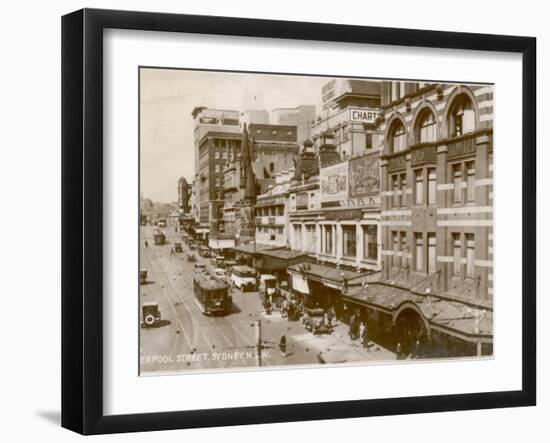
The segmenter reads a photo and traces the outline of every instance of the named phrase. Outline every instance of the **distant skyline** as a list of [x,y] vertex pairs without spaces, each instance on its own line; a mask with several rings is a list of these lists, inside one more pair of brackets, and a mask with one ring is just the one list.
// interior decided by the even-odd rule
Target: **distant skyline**
[[265,110],[269,112],[277,108],[292,108],[302,105],[315,105],[318,114],[321,103],[321,87],[329,81],[332,77],[320,77],[262,74],[235,73],[144,68],[141,72],[140,93],[141,157],[141,195],[155,202],[170,202],[177,201],[177,180],[183,176],[191,183],[194,175],[193,120],[191,113],[196,106],[243,111],[250,110]]

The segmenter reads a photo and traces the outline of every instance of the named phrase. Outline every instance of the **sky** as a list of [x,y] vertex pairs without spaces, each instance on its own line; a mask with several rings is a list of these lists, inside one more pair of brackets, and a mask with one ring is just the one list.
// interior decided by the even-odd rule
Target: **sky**
[[191,183],[194,174],[193,119],[191,113],[196,106],[243,111],[251,109],[262,109],[270,112],[273,108],[287,107],[291,108],[301,105],[316,105],[318,112],[321,102],[321,87],[328,82],[331,78],[282,75],[234,73],[142,68],[140,86],[140,106],[141,188],[143,197],[151,199],[156,202],[168,202],[177,201],[177,180],[183,176]]

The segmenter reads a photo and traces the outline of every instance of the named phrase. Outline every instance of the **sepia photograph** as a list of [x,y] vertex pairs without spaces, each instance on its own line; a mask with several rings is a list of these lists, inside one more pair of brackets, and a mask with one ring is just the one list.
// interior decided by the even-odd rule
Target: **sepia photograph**
[[363,78],[139,67],[139,270],[139,375],[183,374],[201,372],[352,365],[493,358],[493,115],[494,88],[493,84]]

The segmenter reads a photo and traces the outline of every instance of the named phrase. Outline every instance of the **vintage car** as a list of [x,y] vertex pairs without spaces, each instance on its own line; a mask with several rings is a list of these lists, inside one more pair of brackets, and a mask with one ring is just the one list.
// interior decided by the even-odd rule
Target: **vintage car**
[[257,291],[257,286],[256,272],[253,268],[246,266],[242,265],[232,266],[230,277],[232,284],[243,292],[248,291]]
[[151,327],[155,327],[159,325],[161,320],[161,314],[159,310],[157,302],[146,302],[142,304],[142,314],[141,327],[147,328]]
[[140,284],[145,284],[147,281],[148,273],[146,269],[141,269],[140,272]]
[[182,245],[180,242],[176,242],[174,245],[174,248],[176,253],[180,253],[183,252]]
[[226,277],[226,273],[225,269],[221,268],[215,268],[214,270],[214,274],[216,277],[224,279]]
[[314,333],[314,335],[324,333],[330,333],[328,326],[325,322],[325,311],[321,308],[309,308],[305,310],[305,312],[302,321],[306,329]]
[[206,265],[204,263],[196,262],[194,266],[195,271],[198,272],[206,271]]
[[196,259],[195,255],[190,253],[190,254],[187,255],[187,261],[191,262],[195,262],[196,260]]

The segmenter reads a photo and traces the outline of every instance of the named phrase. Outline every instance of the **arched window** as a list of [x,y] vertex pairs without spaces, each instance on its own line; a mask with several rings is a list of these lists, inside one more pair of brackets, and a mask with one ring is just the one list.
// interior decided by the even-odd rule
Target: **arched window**
[[395,120],[391,127],[389,134],[389,140],[391,144],[392,152],[398,152],[403,151],[406,147],[406,134],[404,126],[400,120]]
[[436,122],[435,117],[433,113],[430,109],[426,109],[421,112],[419,116],[415,127],[416,137],[416,142],[421,143],[434,142],[436,139]]
[[470,98],[465,94],[460,94],[455,98],[450,111],[448,119],[449,135],[451,137],[458,137],[471,132],[475,131],[475,113],[473,105]]

